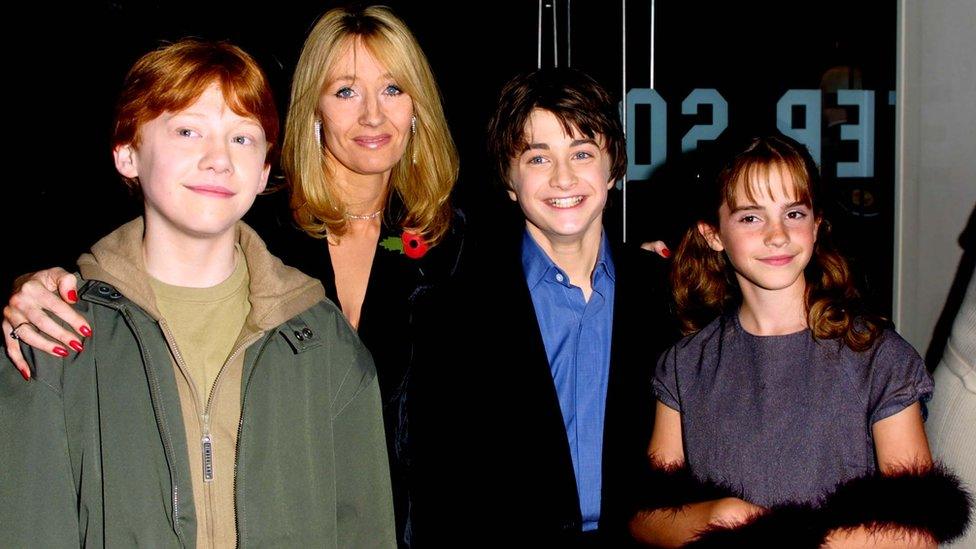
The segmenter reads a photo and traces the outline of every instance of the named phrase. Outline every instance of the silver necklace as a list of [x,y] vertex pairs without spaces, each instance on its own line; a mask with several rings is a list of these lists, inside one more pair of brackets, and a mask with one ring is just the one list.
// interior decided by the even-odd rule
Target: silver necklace
[[373,212],[368,214],[356,214],[346,213],[344,214],[346,218],[354,220],[371,220],[376,218],[382,213],[382,209]]

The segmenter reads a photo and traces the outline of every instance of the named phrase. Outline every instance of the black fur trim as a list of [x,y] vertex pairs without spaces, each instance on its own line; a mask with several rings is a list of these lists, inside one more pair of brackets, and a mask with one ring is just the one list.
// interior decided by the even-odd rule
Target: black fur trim
[[900,528],[927,533],[940,543],[949,542],[964,533],[969,523],[972,503],[971,498],[957,477],[940,465],[924,471],[905,471],[890,475],[875,474],[850,480],[841,484],[817,505],[787,504],[770,508],[768,512],[736,527],[709,527],[685,547],[695,548],[773,546],[787,544],[792,548],[819,547],[830,531],[839,528],[852,528],[862,526],[881,532],[888,528]]
[[890,475],[874,475],[853,479],[841,484],[824,502],[825,522],[832,528],[863,526],[883,528],[887,525],[897,525],[908,529],[928,531],[939,543],[945,543],[960,536],[966,529],[969,523],[972,503],[971,498],[957,477],[941,466],[934,466],[926,471],[905,471]]
[[688,543],[685,547],[697,549],[727,548],[734,547],[789,547],[797,549],[817,548],[821,546],[826,534],[826,530],[816,510],[811,505],[784,505],[775,507],[744,524],[734,527],[710,527],[700,533],[696,539]]
[[640,488],[633,492],[639,499],[634,502],[634,509],[650,510],[672,508],[679,508],[687,504],[730,497],[741,497],[741,493],[715,482],[700,479],[693,475],[686,466],[664,467],[649,461],[640,480]]

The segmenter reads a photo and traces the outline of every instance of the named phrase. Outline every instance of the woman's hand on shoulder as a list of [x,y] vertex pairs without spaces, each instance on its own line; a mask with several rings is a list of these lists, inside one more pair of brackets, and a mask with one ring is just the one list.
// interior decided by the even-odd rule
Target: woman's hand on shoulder
[[[77,281],[74,275],[57,267],[19,278],[8,304],[4,307],[2,327],[8,357],[27,380],[30,376],[29,366],[24,358],[17,340],[53,356],[64,357],[72,351],[79,352],[83,350],[83,338],[92,336],[88,321],[70,306],[77,301]],[[52,315],[67,323],[76,333],[71,332],[55,320]]]
[[660,240],[642,243],[640,247],[645,250],[655,253],[666,259],[671,257],[671,251],[664,242]]

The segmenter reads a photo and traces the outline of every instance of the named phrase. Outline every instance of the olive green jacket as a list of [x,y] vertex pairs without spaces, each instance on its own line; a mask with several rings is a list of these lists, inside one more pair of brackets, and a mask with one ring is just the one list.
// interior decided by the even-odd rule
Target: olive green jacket
[[[33,368],[33,380],[25,382],[3,354],[0,364],[0,545],[15,547],[121,546],[194,547],[198,538],[189,453],[200,451],[187,441],[172,353],[157,317],[127,296],[146,292],[144,270],[130,250],[116,254],[115,248],[132,248],[131,239],[141,233],[141,219],[110,235],[79,261],[84,276],[76,309],[88,319],[94,333],[82,352],[61,360],[21,346]],[[237,233],[250,270],[252,311],[246,325],[255,335],[244,351],[233,492],[239,547],[386,547],[394,545],[393,510],[378,387],[371,358],[336,307],[324,297],[319,284],[270,256],[254,232],[241,223]]]

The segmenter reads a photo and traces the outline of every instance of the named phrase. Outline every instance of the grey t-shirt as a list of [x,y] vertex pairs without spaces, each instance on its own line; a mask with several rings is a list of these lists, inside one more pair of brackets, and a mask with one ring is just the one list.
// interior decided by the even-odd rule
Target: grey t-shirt
[[681,413],[683,440],[687,466],[699,478],[720,482],[742,493],[746,500],[765,506],[790,502],[810,502],[831,491],[840,482],[876,471],[872,424],[930,396],[934,385],[919,354],[895,332],[886,329],[870,350],[856,353],[839,340],[814,340],[809,330],[781,336],[754,336],[740,326],[737,312],[719,317],[698,333],[684,338],[661,357],[654,380],[654,391],[659,401]]

